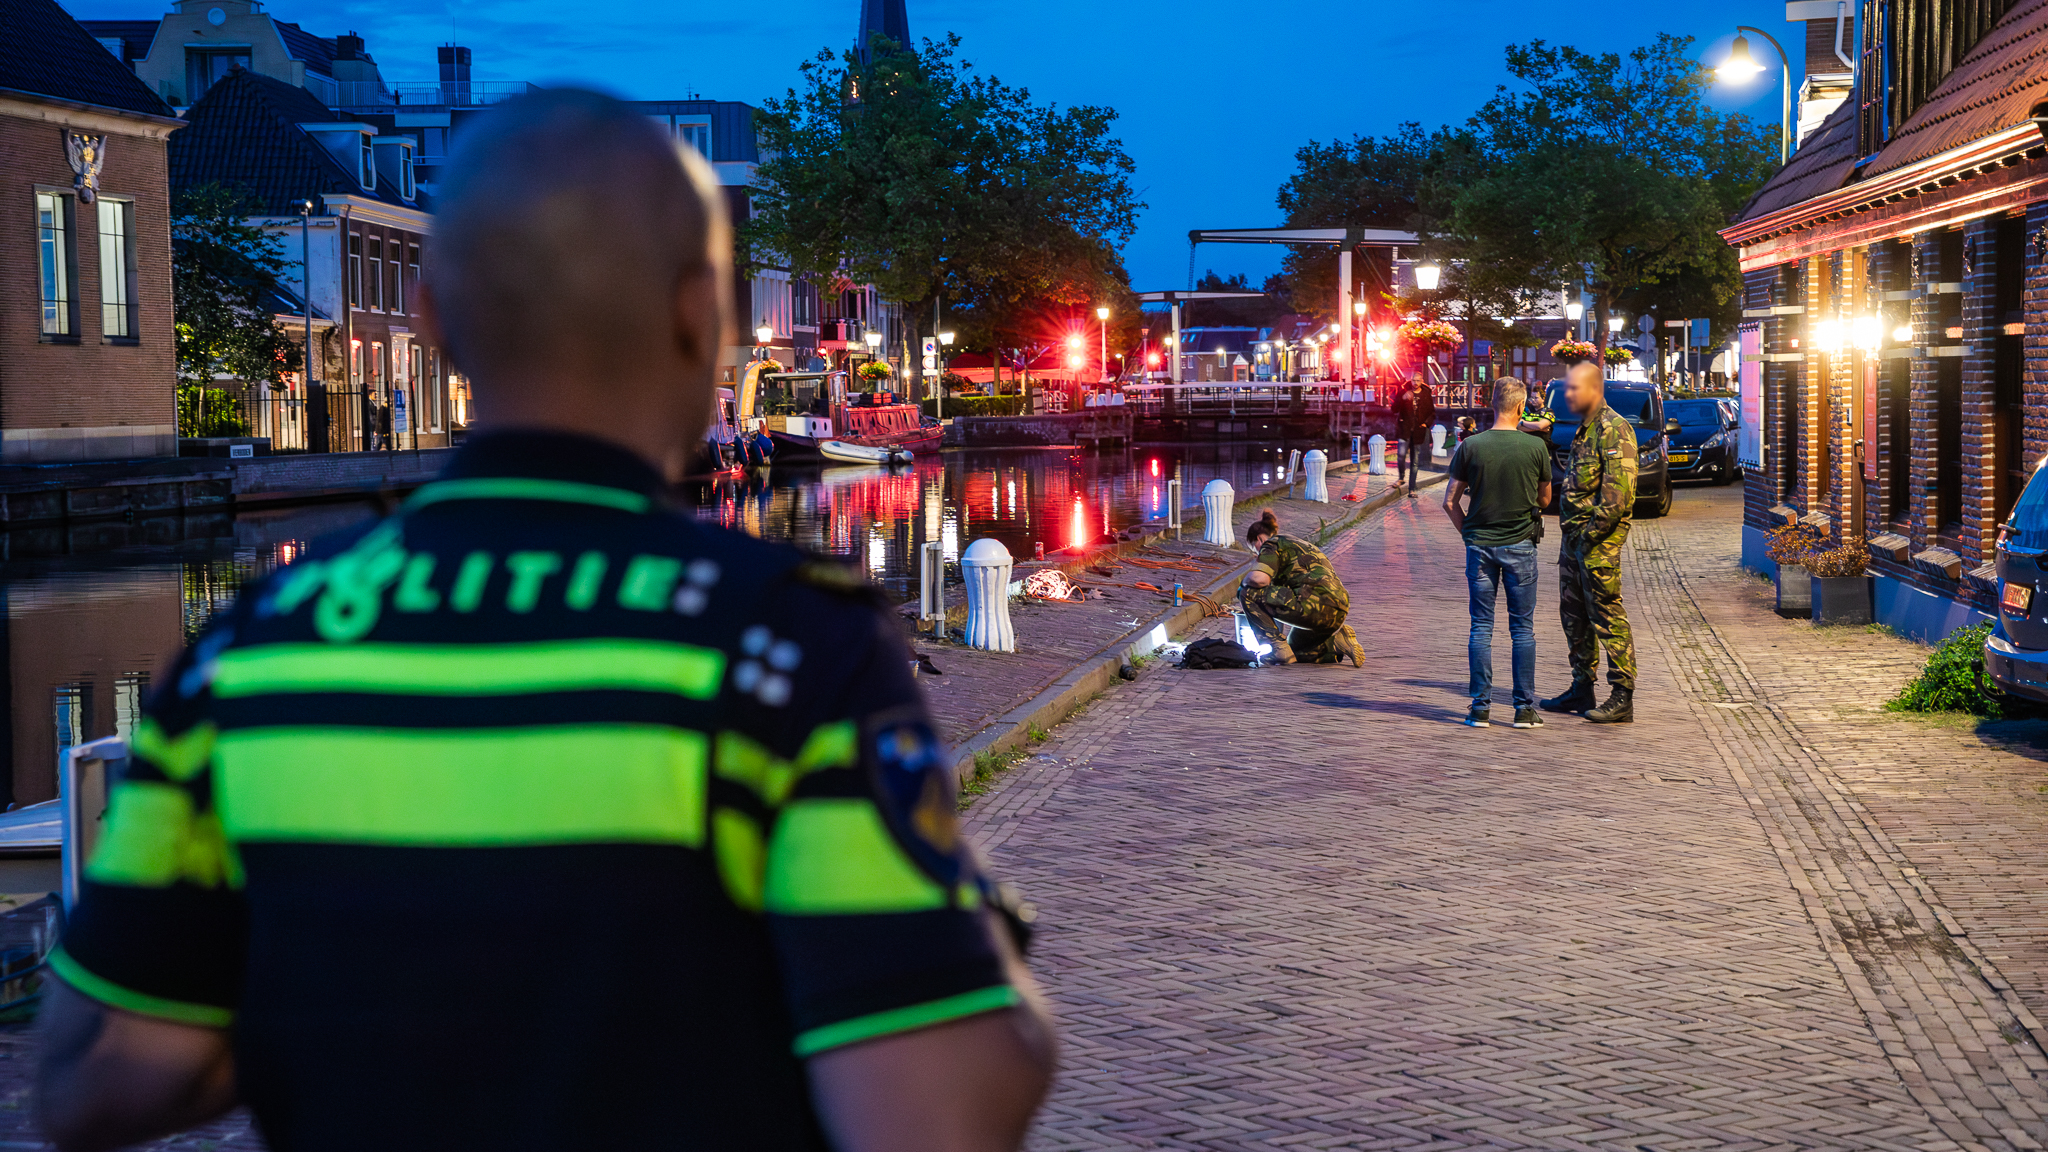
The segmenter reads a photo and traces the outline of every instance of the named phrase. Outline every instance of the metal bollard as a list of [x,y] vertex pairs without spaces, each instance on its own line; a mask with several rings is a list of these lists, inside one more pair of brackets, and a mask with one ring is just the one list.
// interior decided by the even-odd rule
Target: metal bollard
[[935,639],[944,639],[946,634],[946,615],[944,579],[945,567],[943,541],[931,541],[920,546],[919,600],[920,619],[931,623]]
[[1176,477],[1168,481],[1167,490],[1167,524],[1178,535],[1183,522],[1182,507],[1182,481]]
[[1445,425],[1438,423],[1431,428],[1433,455],[1437,457],[1443,457],[1449,454],[1446,445],[1448,430]]
[[81,891],[84,866],[98,840],[112,780],[123,772],[128,755],[127,744],[117,737],[109,737],[65,749],[59,764],[59,786],[63,823],[63,841],[60,853],[63,904],[68,912],[75,904]]
[[1227,548],[1235,541],[1231,519],[1234,506],[1234,490],[1227,481],[1219,478],[1210,482],[1203,490],[1202,497],[1205,517],[1203,535],[1203,542]]
[[1361,456],[1361,436],[1354,434],[1351,438],[1350,462],[1354,470],[1360,464]]
[[1327,455],[1320,449],[1313,449],[1307,453],[1304,461],[1306,477],[1304,499],[1311,502],[1330,502],[1330,497],[1327,484]]
[[1300,449],[1293,449],[1290,453],[1283,478],[1291,495],[1295,478],[1302,461],[1302,454]]
[[964,639],[967,646],[998,652],[1015,652],[1015,637],[1008,610],[1008,592],[1013,560],[1006,547],[997,540],[985,538],[973,542],[963,553],[960,561],[967,591],[968,613]]
[[1378,476],[1387,474],[1386,455],[1386,439],[1383,435],[1375,434],[1369,439],[1369,459],[1368,474]]

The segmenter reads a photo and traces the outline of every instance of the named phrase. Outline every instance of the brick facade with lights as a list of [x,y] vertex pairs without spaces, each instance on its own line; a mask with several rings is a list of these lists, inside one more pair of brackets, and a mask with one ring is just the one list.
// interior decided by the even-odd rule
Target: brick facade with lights
[[[1869,554],[1879,620],[1927,641],[1993,613],[1996,533],[2048,443],[2048,151],[2031,115],[2044,96],[2030,78],[2030,57],[2048,48],[2048,3],[1959,3],[1955,0],[1867,0],[1864,27],[1882,30],[1864,39],[1857,89],[1722,234],[1742,254],[1744,323],[1756,328],[1756,347],[1744,362],[1746,480],[1743,561],[1767,572],[1766,533],[1801,520]],[[1927,44],[1885,39],[1902,22],[1914,36],[1948,37],[1952,55],[1913,77],[1913,92],[1865,90],[1862,75],[1900,76],[1899,59],[1930,60]]]

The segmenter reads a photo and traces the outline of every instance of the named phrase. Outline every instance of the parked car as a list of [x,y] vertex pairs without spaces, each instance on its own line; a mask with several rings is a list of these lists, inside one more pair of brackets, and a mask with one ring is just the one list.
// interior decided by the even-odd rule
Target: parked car
[[1998,530],[1995,558],[1999,597],[1998,618],[1984,648],[1985,673],[2003,692],[2048,703],[2048,598],[2041,595],[2044,578],[2048,578],[2048,481],[2042,466],[2037,466],[2004,524]]
[[[1638,500],[1633,514],[1640,519],[1658,518],[1669,512],[1672,500],[1672,479],[1665,454],[1669,436],[1681,432],[1682,425],[1665,417],[1662,395],[1653,384],[1609,379],[1605,382],[1606,403],[1633,425],[1639,442]],[[1555,379],[1548,384],[1546,405],[1556,418],[1550,437],[1555,499],[1562,496],[1565,465],[1572,441],[1580,429],[1581,419],[1569,410],[1564,398],[1565,381]]]
[[1727,485],[1740,473],[1736,454],[1738,434],[1736,422],[1723,402],[1713,399],[1674,400],[1664,403],[1664,414],[1667,420],[1676,420],[1680,427],[1669,439],[1669,470],[1672,481],[1707,480],[1719,485]]

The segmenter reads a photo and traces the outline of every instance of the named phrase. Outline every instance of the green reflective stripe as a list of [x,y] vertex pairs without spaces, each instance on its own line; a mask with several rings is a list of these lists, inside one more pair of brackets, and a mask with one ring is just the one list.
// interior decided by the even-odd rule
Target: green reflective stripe
[[423,486],[405,503],[409,509],[447,501],[488,499],[535,500],[595,505],[636,513],[646,513],[652,505],[649,498],[633,491],[583,483],[532,478],[506,477],[502,478],[475,478],[440,481]]
[[821,725],[812,731],[794,761],[782,760],[758,742],[740,733],[727,731],[717,734],[714,753],[714,770],[720,778],[731,780],[752,789],[771,807],[780,807],[802,775],[822,769],[852,767],[857,763],[857,727],[851,720]]
[[848,720],[824,724],[813,730],[796,758],[795,767],[802,773],[828,768],[851,767],[857,763],[858,749],[857,729],[853,721]]
[[747,911],[761,911],[765,849],[760,829],[751,818],[733,809],[720,807],[714,809],[712,833],[715,859],[726,890],[735,905]]
[[920,870],[890,834],[873,802],[864,799],[822,798],[793,801],[782,813],[770,841],[763,902],[769,912],[794,915],[870,914],[933,910],[948,906],[947,891]]
[[215,778],[216,807],[232,841],[303,841],[460,847],[609,842],[647,842],[700,847],[704,838],[707,743],[702,733],[651,724],[587,724],[485,729],[419,730],[310,726],[238,730],[220,737]]
[[218,731],[212,722],[203,722],[176,737],[168,737],[155,717],[146,717],[138,727],[133,738],[133,750],[138,757],[156,766],[171,780],[184,781],[196,776],[210,761]]
[[87,970],[60,947],[49,954],[48,965],[65,983],[84,995],[118,1009],[186,1024],[214,1028],[225,1028],[232,1024],[235,1013],[229,1008],[173,1000],[136,991],[111,982]]
[[477,696],[588,690],[632,690],[678,694],[691,699],[708,699],[717,694],[723,675],[724,655],[715,649],[664,641],[603,638],[511,644],[434,645],[378,643],[343,646],[319,644],[277,644],[230,650],[218,658],[213,686],[216,697],[227,699],[274,693],[358,692],[362,693]]
[[798,1057],[808,1057],[833,1048],[926,1027],[1018,1005],[1022,998],[1013,986],[1000,985],[913,1006],[881,1012],[813,1029],[798,1035],[792,1045]]
[[104,832],[87,866],[87,875],[96,881],[135,887],[164,888],[182,880],[204,888],[242,887],[241,865],[226,841],[217,816],[196,813],[191,795],[181,786],[144,781],[131,781],[118,784],[110,794]]

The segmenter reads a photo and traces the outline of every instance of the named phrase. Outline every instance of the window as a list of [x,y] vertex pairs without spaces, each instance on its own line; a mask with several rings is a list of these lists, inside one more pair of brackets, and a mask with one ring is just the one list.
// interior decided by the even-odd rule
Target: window
[[1935,403],[1936,407],[1936,443],[1935,462],[1939,483],[1936,522],[1942,535],[1952,535],[1960,530],[1962,518],[1961,468],[1962,464],[1962,357],[1946,356],[1936,359]]
[[1892,521],[1902,523],[1909,518],[1911,507],[1912,412],[1911,359],[1901,357],[1885,360],[1886,408],[1889,421],[1886,483],[1888,516]]
[[71,197],[62,194],[38,192],[36,196],[40,272],[41,334],[47,338],[69,338],[76,332],[75,303],[73,291],[75,276],[75,254],[72,241]]
[[348,272],[348,302],[351,307],[360,309],[363,305],[362,280],[363,239],[360,233],[350,232],[348,239],[349,267]]
[[352,387],[360,388],[364,377],[363,348],[361,340],[352,340],[350,355],[350,382]]
[[187,103],[197,102],[215,83],[224,78],[236,67],[250,69],[251,51],[247,46],[228,50],[187,48]]
[[[416,293],[420,282],[421,270],[421,249],[419,244],[409,244],[407,248],[407,275]],[[417,300],[414,298],[411,311],[417,313]]]
[[692,147],[702,156],[708,159],[711,154],[711,131],[709,123],[684,123],[677,126],[677,137]]
[[376,174],[374,158],[374,148],[371,134],[363,133],[359,135],[359,180],[365,190],[374,191],[376,186]]
[[99,261],[102,302],[102,336],[112,340],[132,340],[137,336],[134,292],[135,258],[132,240],[132,206],[130,202],[102,198],[97,201],[99,228]]
[[425,422],[429,431],[438,432],[445,430],[444,397],[440,381],[427,374],[426,351],[416,344],[411,347],[411,377],[416,383],[418,392],[424,397],[426,411]]
[[367,291],[366,306],[371,311],[382,311],[384,300],[383,286],[384,274],[382,259],[383,245],[380,237],[369,235],[366,239],[365,287]]
[[402,251],[401,245],[395,240],[388,245],[389,260],[387,264],[388,278],[385,297],[390,313],[405,313],[405,301],[403,267],[400,258]]
[[370,346],[369,359],[370,382],[372,389],[380,393],[385,390],[384,345],[380,342],[372,342]]

